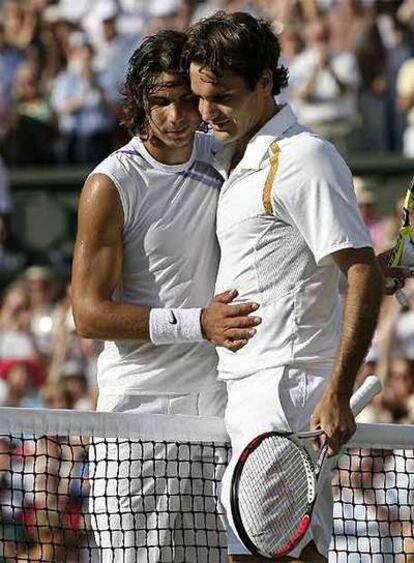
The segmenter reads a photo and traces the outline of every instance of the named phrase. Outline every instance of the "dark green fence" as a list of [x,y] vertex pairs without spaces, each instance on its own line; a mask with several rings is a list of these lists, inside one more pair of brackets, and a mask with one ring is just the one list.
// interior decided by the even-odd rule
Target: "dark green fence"
[[[79,193],[90,170],[78,167],[34,169],[11,170],[12,197],[14,202],[13,221],[14,228],[19,237],[27,247],[39,250],[53,246],[65,246],[65,251],[70,253],[76,230],[76,212]],[[410,176],[414,174],[414,160],[409,160],[393,154],[356,155],[347,161],[354,174],[369,178],[371,187],[378,193],[378,210],[381,215],[390,212],[396,200],[404,191]]]

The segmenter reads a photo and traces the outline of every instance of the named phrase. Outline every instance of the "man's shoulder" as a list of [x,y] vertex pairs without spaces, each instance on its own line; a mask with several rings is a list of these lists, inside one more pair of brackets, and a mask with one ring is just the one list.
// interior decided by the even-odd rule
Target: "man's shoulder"
[[311,158],[315,157],[332,158],[340,157],[339,153],[333,145],[324,138],[320,136],[307,127],[297,122],[296,122],[278,142],[282,151],[290,155],[297,160],[300,160],[304,157]]
[[137,180],[141,177],[146,165],[145,159],[143,158],[139,149],[139,145],[134,138],[127,144],[113,152],[97,165],[91,174],[102,173],[122,184],[133,176]]
[[311,178],[330,178],[346,176],[350,173],[347,165],[342,157],[333,144],[313,132],[309,129],[299,124],[295,124],[284,138],[279,141],[279,145],[281,152],[281,164],[285,166],[285,169],[290,171],[288,175],[292,178],[298,174],[304,179],[308,180]]

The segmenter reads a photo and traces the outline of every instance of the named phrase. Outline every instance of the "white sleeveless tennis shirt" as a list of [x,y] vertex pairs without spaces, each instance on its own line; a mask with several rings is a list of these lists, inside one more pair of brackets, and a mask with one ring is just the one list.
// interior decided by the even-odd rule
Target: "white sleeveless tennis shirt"
[[[218,248],[215,232],[215,219],[218,196],[223,179],[211,164],[215,142],[211,136],[196,133],[192,155],[186,163],[175,165],[165,165],[154,159],[137,137],[103,161],[92,173],[102,173],[110,178],[118,190],[124,216],[123,237],[123,264],[122,279],[113,296],[114,301],[150,307],[184,308],[201,307],[208,304],[213,295],[218,262]],[[98,362],[98,383],[100,394],[177,394],[201,391],[217,386],[216,357],[215,347],[206,342],[156,346],[147,341],[106,341]]]

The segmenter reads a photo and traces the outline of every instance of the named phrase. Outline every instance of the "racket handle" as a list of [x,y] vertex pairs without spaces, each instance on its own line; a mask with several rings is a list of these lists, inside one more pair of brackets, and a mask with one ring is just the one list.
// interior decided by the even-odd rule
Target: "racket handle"
[[365,380],[361,386],[355,391],[351,398],[350,403],[351,408],[355,416],[359,414],[375,395],[382,391],[382,384],[379,378],[374,375],[369,375]]
[[[355,416],[359,414],[375,395],[382,391],[382,383],[376,375],[370,375],[365,380],[361,386],[354,392],[350,400],[350,404],[352,411]],[[323,435],[325,431],[319,428],[315,430],[303,432],[297,434],[298,437],[308,439]]]
[[406,295],[404,291],[400,289],[395,292],[395,297],[399,304],[402,308],[409,308],[409,304],[410,304],[408,296]]

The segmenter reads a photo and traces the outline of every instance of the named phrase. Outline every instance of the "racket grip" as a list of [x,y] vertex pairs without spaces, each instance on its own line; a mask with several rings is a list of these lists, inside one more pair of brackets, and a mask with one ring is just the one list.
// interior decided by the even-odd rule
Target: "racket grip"
[[402,308],[409,308],[409,305],[410,303],[408,298],[404,291],[400,289],[395,292],[395,297],[399,304]]
[[369,375],[365,380],[361,386],[354,392],[351,398],[350,403],[351,408],[355,416],[359,414],[375,395],[382,391],[382,384],[379,378],[374,375]]

